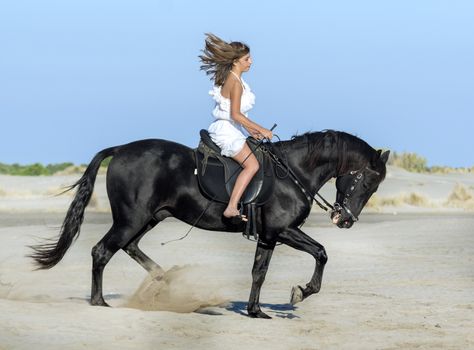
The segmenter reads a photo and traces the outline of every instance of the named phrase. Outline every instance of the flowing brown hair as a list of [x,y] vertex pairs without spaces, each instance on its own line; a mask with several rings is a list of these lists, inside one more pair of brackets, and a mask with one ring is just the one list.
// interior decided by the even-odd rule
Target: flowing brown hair
[[203,51],[203,55],[199,55],[202,65],[200,66],[200,70],[204,70],[207,75],[211,75],[211,80],[214,80],[214,84],[221,87],[224,83],[233,66],[234,61],[239,59],[250,52],[249,46],[241,42],[232,42],[228,43],[211,33],[206,33],[205,48]]

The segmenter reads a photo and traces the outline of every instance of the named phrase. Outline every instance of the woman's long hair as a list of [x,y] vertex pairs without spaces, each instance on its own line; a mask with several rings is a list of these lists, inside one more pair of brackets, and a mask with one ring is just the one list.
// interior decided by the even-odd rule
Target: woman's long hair
[[222,86],[224,83],[233,66],[234,61],[239,59],[250,52],[249,46],[241,42],[232,42],[228,43],[211,33],[206,33],[205,48],[202,52],[204,54],[199,56],[202,63],[200,69],[205,71],[207,75],[211,75],[211,79],[213,79],[216,86]]

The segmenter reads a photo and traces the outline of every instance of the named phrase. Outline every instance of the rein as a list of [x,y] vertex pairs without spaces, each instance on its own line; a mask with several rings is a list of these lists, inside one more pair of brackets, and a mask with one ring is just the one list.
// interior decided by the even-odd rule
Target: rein
[[[328,201],[317,192],[313,196],[311,193],[303,184],[301,181],[291,168],[290,168],[287,160],[283,161],[273,152],[267,148],[267,152],[270,156],[273,162],[276,164],[277,168],[280,167],[284,168],[286,170],[286,174],[283,178],[287,177],[288,175],[292,178],[293,182],[297,185],[310,203],[311,204],[313,199],[319,207],[325,211],[329,211],[329,207],[333,212],[335,209]],[[324,205],[314,197],[317,196],[323,201],[325,205]],[[272,148],[275,148],[275,145],[269,141],[268,144],[270,144]],[[274,135],[279,139],[278,135]],[[285,152],[280,152],[283,154]]]

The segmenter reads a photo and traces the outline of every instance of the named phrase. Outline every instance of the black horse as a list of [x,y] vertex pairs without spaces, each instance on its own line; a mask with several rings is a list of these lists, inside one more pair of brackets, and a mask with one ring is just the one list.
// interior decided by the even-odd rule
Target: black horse
[[[212,202],[201,193],[195,173],[196,164],[193,149],[168,140],[148,139],[105,149],[96,154],[80,179],[68,189],[78,188],[64,220],[58,241],[32,246],[34,252],[30,255],[42,270],[56,266],[79,233],[85,211],[92,194],[95,180],[101,162],[107,157],[112,156],[107,173],[107,190],[112,211],[113,223],[109,231],[92,249],[92,282],[91,305],[109,306],[103,299],[102,284],[104,267],[118,250],[122,249],[148,271],[164,270],[138,248],[138,243],[146,233],[167,217],[173,217],[192,225],[209,204],[209,207],[196,226],[206,230],[234,232],[242,232],[243,228],[230,225],[222,216],[226,204]],[[330,178],[336,178],[337,196],[333,221],[339,228],[349,228],[356,221],[363,207],[385,177],[389,151],[383,153],[374,149],[361,139],[343,132],[326,131],[309,133],[294,137],[290,140],[277,142],[273,145],[287,161],[289,166],[308,190],[314,195]],[[321,286],[323,270],[328,258],[324,247],[306,234],[299,228],[310,213],[312,201],[290,177],[276,177],[273,194],[266,204],[262,206],[258,225],[262,228],[257,245],[252,274],[253,281],[247,310],[249,316],[259,318],[270,318],[260,310],[259,296],[275,245],[279,242],[312,255],[316,262],[313,276],[306,286],[293,288],[292,302],[296,303],[319,291]]]

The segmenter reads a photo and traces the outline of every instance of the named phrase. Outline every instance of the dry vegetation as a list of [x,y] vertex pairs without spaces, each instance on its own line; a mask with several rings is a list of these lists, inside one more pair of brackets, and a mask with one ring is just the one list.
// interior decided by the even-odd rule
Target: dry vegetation
[[403,193],[399,195],[391,197],[380,197],[375,194],[373,195],[367,204],[367,208],[375,209],[383,207],[391,206],[396,207],[405,205],[409,205],[419,207],[434,207],[435,205],[424,196],[422,194],[411,192],[413,193]]
[[444,166],[434,166],[428,167],[426,158],[422,157],[415,153],[405,152],[400,153],[394,152],[390,154],[389,165],[396,166],[412,172],[427,173],[439,173],[443,174],[454,173],[474,173],[474,166],[470,167],[461,167],[457,168]]
[[367,204],[367,208],[374,210],[380,210],[384,207],[398,207],[406,205],[423,208],[443,208],[441,207],[463,209],[469,211],[474,211],[474,192],[472,188],[468,188],[461,184],[457,183],[448,197],[444,202],[433,202],[423,195],[415,192],[407,193],[403,193],[396,196],[388,197],[381,197],[376,194],[373,195]]
[[463,185],[458,183],[455,186],[453,190],[444,204],[449,207],[460,208],[467,210],[474,210],[474,195],[472,191]]

